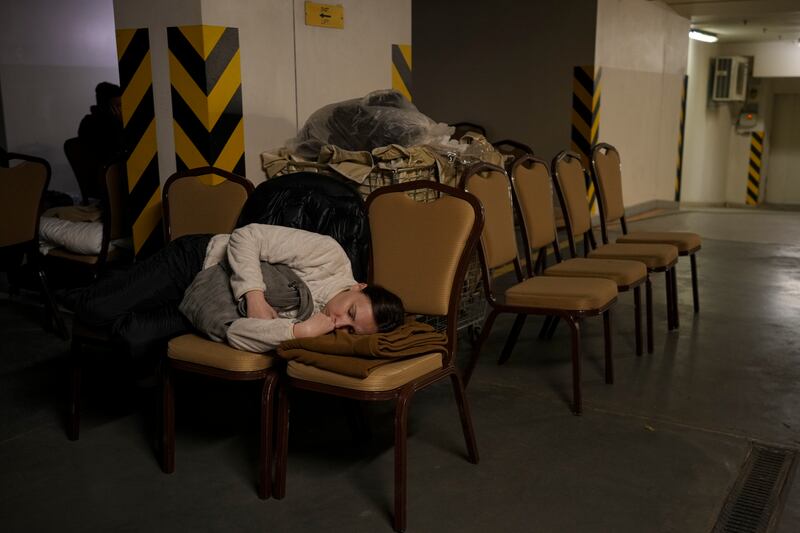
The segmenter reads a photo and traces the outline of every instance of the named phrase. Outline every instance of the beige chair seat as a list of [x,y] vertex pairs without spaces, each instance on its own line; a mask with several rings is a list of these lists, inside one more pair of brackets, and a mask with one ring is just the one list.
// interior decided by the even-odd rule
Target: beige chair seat
[[236,372],[258,371],[272,367],[274,363],[274,357],[268,354],[248,352],[235,349],[226,344],[212,341],[193,334],[186,334],[169,340],[167,354],[173,359]]
[[508,289],[505,294],[507,304],[527,307],[542,308],[570,311],[585,311],[603,308],[615,300],[617,295],[617,285],[612,281],[604,279],[550,277],[535,277],[526,280]]
[[616,243],[640,243],[669,244],[678,248],[679,253],[689,253],[700,249],[702,242],[698,234],[690,232],[634,232],[618,237]]
[[589,253],[589,258],[616,259],[620,259],[640,261],[646,265],[648,269],[656,269],[669,267],[677,261],[678,254],[678,250],[675,246],[666,244],[612,244],[602,245]]
[[438,353],[433,353],[379,366],[374,369],[367,378],[362,379],[350,376],[346,376],[295,361],[290,361],[287,366],[287,374],[293,378],[355,390],[364,391],[388,391],[402,386],[413,380],[431,372],[442,368],[442,355]]
[[645,264],[639,261],[608,259],[573,258],[561,262],[545,270],[544,274],[548,276],[603,278],[613,281],[619,287],[627,287],[642,281],[647,277],[647,268]]

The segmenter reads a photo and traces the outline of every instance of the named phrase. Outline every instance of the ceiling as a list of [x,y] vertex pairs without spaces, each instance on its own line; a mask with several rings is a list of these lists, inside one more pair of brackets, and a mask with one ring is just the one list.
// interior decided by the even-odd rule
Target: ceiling
[[790,41],[798,42],[800,38],[800,0],[663,0],[679,14],[691,20],[693,28],[707,31],[717,34],[721,42]]

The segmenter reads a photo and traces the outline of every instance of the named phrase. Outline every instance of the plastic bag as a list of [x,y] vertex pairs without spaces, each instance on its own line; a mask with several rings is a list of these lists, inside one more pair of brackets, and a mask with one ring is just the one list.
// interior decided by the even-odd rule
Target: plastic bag
[[441,138],[448,137],[453,132],[453,128],[443,123],[438,123],[421,113],[396,90],[381,90],[370,93],[364,97],[327,105],[314,112],[294,139],[287,141],[286,145],[290,152],[309,159],[315,159],[323,145],[332,144],[344,149],[354,151],[370,151],[375,148],[393,144],[411,146],[439,142]]

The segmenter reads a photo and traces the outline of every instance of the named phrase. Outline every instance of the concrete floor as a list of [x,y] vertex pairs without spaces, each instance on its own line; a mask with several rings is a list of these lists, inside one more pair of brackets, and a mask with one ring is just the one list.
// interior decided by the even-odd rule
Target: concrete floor
[[[692,315],[688,261],[681,261],[678,275],[681,331],[666,334],[663,277],[655,278],[656,353],[637,358],[634,353],[631,296],[622,294],[614,314],[616,383],[604,385],[602,374],[602,321],[587,320],[584,331],[584,416],[574,417],[569,412],[570,374],[568,331],[563,327],[547,342],[536,339],[540,320],[530,318],[510,361],[500,368],[494,362],[513,319],[499,319],[468,390],[481,457],[479,466],[468,464],[451,391],[445,384],[419,394],[412,403],[409,434],[409,531],[618,532],[709,532],[743,461],[750,439],[800,448],[800,340],[796,332],[800,307],[800,212],[698,209],[673,213],[631,224],[631,229],[691,229],[705,237],[699,259],[701,314]],[[64,432],[67,344],[42,331],[39,320],[41,309],[28,299],[0,297],[0,527],[4,531],[323,531],[362,532],[391,531],[392,479],[392,424],[389,406],[370,406],[366,411],[374,434],[369,442],[354,442],[340,402],[319,402],[315,395],[299,395],[293,405],[287,498],[260,502],[255,493],[258,389],[192,378],[177,382],[177,470],[172,476],[161,474],[152,448],[156,390],[148,380],[131,381],[117,364],[100,364],[86,377],[81,440],[69,443]],[[793,487],[777,530],[783,533],[800,531],[800,489]],[[459,357],[463,361],[470,345],[464,340]]]

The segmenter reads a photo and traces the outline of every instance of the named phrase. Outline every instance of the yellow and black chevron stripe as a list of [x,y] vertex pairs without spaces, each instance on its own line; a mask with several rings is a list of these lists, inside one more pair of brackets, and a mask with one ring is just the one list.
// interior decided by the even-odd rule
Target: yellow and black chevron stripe
[[[571,145],[572,150],[580,154],[585,168],[589,168],[591,148],[598,140],[599,130],[601,93],[600,89],[601,69],[597,68],[596,73],[593,65],[587,66],[576,66],[573,70],[573,87],[572,110]],[[587,175],[587,195],[590,209],[595,210],[596,195],[593,184]]]
[[412,64],[411,45],[403,45],[393,44],[391,48],[392,52],[392,88],[398,91],[406,97],[409,101],[413,101],[412,68]]
[[213,166],[245,176],[245,169],[240,52],[238,28],[199,25],[191,26],[171,27],[167,28],[176,159],[177,170],[207,166]]
[[126,165],[129,194],[129,214],[132,225],[134,251],[138,260],[152,254],[163,246],[163,232],[161,210],[160,183],[158,165],[149,34],[148,28],[122,29],[116,31],[120,84],[122,91],[122,111],[125,143],[129,154]]
[[682,165],[684,141],[685,125],[685,116],[687,96],[688,75],[684,75],[683,81],[681,101],[678,145],[677,164],[674,201],[680,202],[682,173]]
[[765,133],[764,131],[754,131],[751,136],[751,141],[748,171],[746,205],[755,205],[759,204],[762,161],[762,157]]

